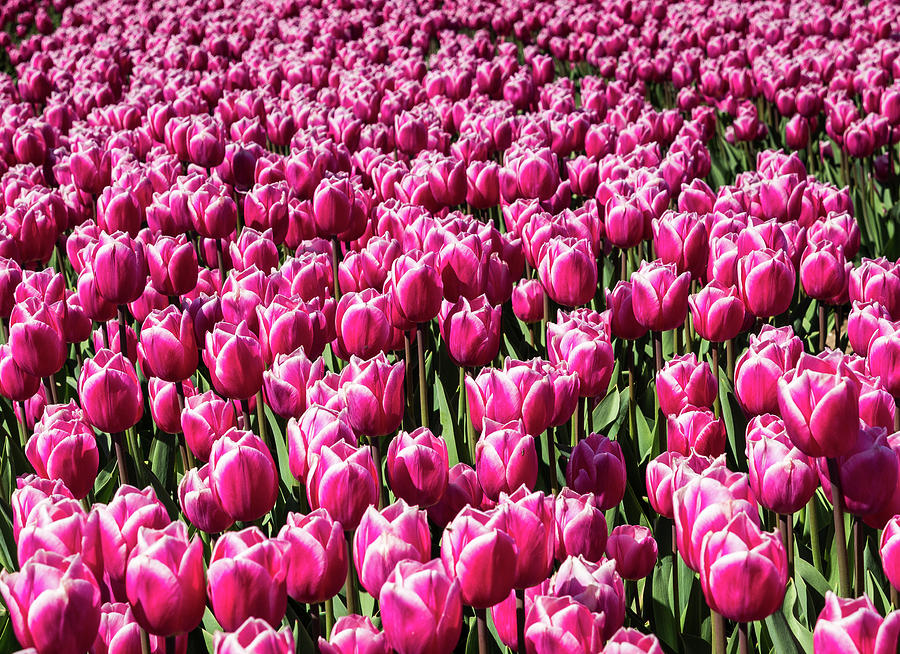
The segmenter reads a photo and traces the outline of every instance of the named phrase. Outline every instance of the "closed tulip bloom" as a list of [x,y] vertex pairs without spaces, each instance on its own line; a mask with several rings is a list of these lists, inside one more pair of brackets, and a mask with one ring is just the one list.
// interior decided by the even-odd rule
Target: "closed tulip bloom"
[[552,384],[549,378],[526,364],[507,360],[504,371],[486,367],[476,378],[466,378],[466,395],[471,421],[479,432],[484,418],[501,423],[521,419],[527,434],[538,436],[546,430],[553,416],[553,408],[554,397]]
[[699,363],[694,353],[678,356],[668,361],[657,375],[656,389],[661,411],[667,415],[677,414],[689,405],[700,407],[709,407],[714,403],[718,390],[716,378],[707,362]]
[[102,563],[97,564],[94,554],[99,544],[94,530],[87,525],[84,510],[76,500],[70,498],[60,499],[48,499],[41,500],[29,513],[27,520],[18,535],[16,546],[16,555],[20,566],[24,564],[42,550],[52,551],[63,556],[69,556],[83,552],[92,555],[90,559],[85,561],[96,578],[102,570]]
[[405,370],[405,364],[401,361],[391,366],[383,352],[365,362],[354,355],[341,373],[340,391],[348,411],[348,418],[356,433],[374,437],[386,435],[398,429],[403,418],[404,406],[403,386]]
[[271,231],[268,235],[275,245],[283,243],[288,229],[288,187],[285,181],[266,184],[258,184],[248,192],[244,199],[244,218],[248,228],[260,231]]
[[694,213],[668,211],[659,218],[652,221],[654,250],[663,263],[674,264],[680,273],[689,272],[693,279],[699,279],[706,270],[709,248],[706,224],[703,218]]
[[489,305],[485,296],[481,295],[471,302],[464,297],[460,297],[455,303],[443,302],[439,316],[440,335],[448,348],[449,355],[456,365],[464,367],[476,367],[488,365],[496,356],[499,351],[501,307]]
[[646,577],[652,572],[657,560],[657,544],[650,530],[646,527],[638,525],[620,525],[612,530],[606,544],[606,552],[610,559],[614,559],[616,570],[622,578],[631,580],[642,579]]
[[865,595],[855,599],[842,599],[829,590],[825,597],[825,605],[818,617],[813,632],[813,646],[816,654],[886,654],[895,650],[900,632],[900,613],[895,611],[890,613],[886,619],[881,617],[869,598]]
[[701,569],[701,549],[705,535],[720,530],[738,513],[747,513],[758,526],[758,510],[755,504],[746,499],[737,497],[731,489],[720,481],[708,476],[701,475],[690,480],[673,494],[673,502],[678,550],[687,566],[698,573]]
[[890,323],[882,319],[879,323],[878,331],[874,333],[868,345],[867,365],[871,374],[879,377],[886,390],[892,394],[895,398],[900,397],[900,323]]
[[206,345],[203,351],[203,360],[210,372],[215,390],[228,398],[243,400],[252,397],[262,388],[264,365],[260,343],[244,321],[237,325],[221,322],[216,325],[214,330],[206,335]]
[[445,530],[441,540],[441,558],[448,573],[459,582],[464,604],[478,608],[488,608],[503,600],[511,592],[516,568],[508,564],[516,557],[517,552],[513,539],[500,529],[488,526],[490,515],[469,506],[462,510],[450,523]]
[[483,423],[482,434],[476,446],[476,471],[480,485],[484,490],[486,496],[494,500],[499,499],[501,493],[511,493],[523,485],[529,490],[533,489],[537,479],[538,461],[533,437],[525,433],[523,424],[519,419],[502,424],[486,418]]
[[350,225],[354,193],[349,181],[345,178],[324,178],[318,185],[313,196],[313,208],[316,225],[319,233],[324,237],[331,237],[345,231]]
[[389,350],[394,336],[390,316],[389,297],[373,289],[367,289],[359,293],[348,293],[342,296],[337,305],[335,313],[335,322],[338,350],[346,360],[353,355],[368,359],[379,353]]
[[96,636],[100,622],[100,592],[95,579],[78,554],[67,558],[52,552],[42,551],[37,553],[16,572],[0,571],[0,589],[7,608],[16,638],[23,647],[33,647],[38,654],[81,654],[89,649]]
[[652,331],[666,331],[682,325],[687,312],[687,301],[690,283],[690,275],[686,273],[677,276],[675,265],[657,262],[643,262],[637,272],[632,275],[632,304],[637,322]]
[[898,549],[900,542],[900,516],[894,516],[885,526],[880,537],[880,555],[884,572],[891,584],[896,588],[900,585],[900,552]]
[[691,295],[688,299],[694,327],[702,338],[717,343],[729,340],[737,336],[742,330],[745,319],[745,308],[742,300],[734,286],[726,287],[714,280],[697,293]]
[[884,305],[877,301],[867,302],[853,301],[847,322],[847,334],[853,351],[860,356],[867,356],[870,340],[880,331],[879,326],[882,319],[890,321],[891,317]]
[[608,389],[614,366],[614,354],[606,326],[600,322],[601,318],[598,314],[593,314],[599,322],[570,317],[565,318],[562,312],[557,322],[548,324],[549,354],[549,362],[555,365],[564,362],[569,372],[575,373],[579,382],[577,396],[582,397],[596,397],[604,395]]
[[869,301],[877,301],[883,304],[891,316],[900,316],[900,275],[894,266],[885,259],[863,259],[861,264],[853,269],[850,274],[849,285],[849,295],[851,300],[864,302]]
[[566,467],[566,484],[579,494],[590,493],[594,494],[601,509],[605,511],[617,505],[624,496],[626,484],[626,474],[624,458],[621,447],[617,441],[613,441],[599,433],[592,433],[578,443],[572,452]]
[[235,519],[244,522],[251,522],[260,518],[274,507],[278,493],[278,472],[271,454],[261,439],[251,432],[234,429],[227,432],[212,445],[209,464],[209,476],[211,489],[224,511]]
[[594,295],[597,284],[597,264],[590,243],[582,239],[556,237],[549,240],[541,249],[538,268],[539,276],[542,285],[550,297],[556,302],[564,306],[579,306],[588,302]]
[[443,292],[443,285],[434,252],[423,253],[414,251],[398,258],[392,263],[388,286],[391,300],[399,314],[408,322],[416,324],[428,322],[437,316],[441,308],[441,299]]
[[91,263],[98,292],[107,302],[120,305],[134,301],[141,295],[146,285],[147,269],[142,242],[131,239],[127,234],[118,232],[112,235],[101,234],[99,242],[91,253]]
[[538,280],[532,279],[528,280],[521,280],[513,287],[512,300],[513,310],[517,318],[526,323],[533,323],[539,321],[543,318],[543,288]]
[[346,411],[332,409],[311,403],[299,420],[293,418],[288,422],[287,435],[290,470],[297,479],[302,481],[306,479],[313,457],[318,455],[322,447],[334,445],[339,441],[344,441],[353,447],[357,446],[357,439],[349,422]]
[[306,409],[307,391],[307,381],[311,373],[312,363],[306,355],[302,346],[289,355],[283,354],[277,354],[270,370],[265,371],[263,375],[266,399],[275,414],[285,418],[299,418]]
[[379,493],[379,472],[375,465],[371,447],[356,447],[344,441],[339,441],[333,445],[323,446],[318,455],[311,457],[309,470],[306,480],[307,495],[310,505],[314,509],[323,508],[348,531],[357,527],[366,509],[371,505],[377,504]]
[[443,496],[447,488],[449,476],[449,461],[446,441],[434,435],[427,427],[421,427],[410,433],[401,431],[391,441],[388,447],[386,467],[391,489],[397,497],[411,504],[423,507],[429,507],[437,503]]
[[683,409],[681,413],[669,415],[667,421],[667,448],[687,456],[693,451],[706,456],[717,457],[724,453],[726,440],[725,428],[721,420],[716,418],[711,410],[688,406]]
[[44,479],[32,474],[18,476],[16,480],[17,487],[12,493],[10,499],[10,505],[12,512],[12,529],[14,540],[18,541],[20,532],[29,520],[30,514],[44,499],[51,498],[55,502],[61,499],[73,499],[71,493],[61,481],[53,481]]
[[620,280],[612,290],[606,290],[606,304],[610,311],[610,324],[611,334],[617,338],[632,340],[642,337],[647,332],[647,328],[640,324],[634,315],[632,285],[630,281]]
[[624,249],[636,247],[644,238],[646,219],[636,199],[626,199],[617,195],[615,195],[605,202],[605,226],[608,239],[614,246]]
[[22,271],[20,266],[14,259],[10,258],[0,257],[0,316],[9,318],[17,299],[13,296],[22,279]]
[[516,572],[513,587],[517,589],[529,588],[539,583],[548,577],[552,567],[556,545],[556,528],[553,514],[554,510],[552,497],[547,497],[541,492],[531,492],[521,486],[516,492],[508,496],[504,493],[488,524],[508,533],[515,542],[518,554],[516,561]]
[[810,370],[803,370],[779,379],[777,392],[779,409],[788,435],[796,447],[809,456],[818,457],[836,457],[848,454],[855,449],[859,427],[859,385],[856,379],[845,376],[838,372],[832,374]]
[[256,308],[256,315],[259,325],[260,341],[266,361],[270,363],[280,354],[289,355],[302,346],[310,357],[317,358],[324,349],[327,342],[333,335],[326,312],[330,312],[331,318],[335,317],[333,301],[329,300],[324,303],[317,298],[307,302],[277,294],[264,309],[260,304]]
[[424,510],[409,506],[401,499],[380,511],[372,505],[367,508],[354,532],[353,547],[354,566],[359,575],[360,583],[373,597],[378,598],[388,577],[400,561],[409,560],[425,563],[430,559],[431,539]]
[[[860,427],[853,450],[836,458],[841,482],[844,501],[847,511],[859,515],[876,514],[881,512],[886,504],[890,500],[898,479],[898,456],[888,443],[886,430],[878,427]],[[828,497],[832,496],[831,478],[825,461],[820,458],[817,462],[820,481]]]
[[170,382],[181,382],[196,372],[199,359],[192,320],[189,313],[179,311],[177,307],[170,305],[166,309],[152,311],[144,321],[140,331],[140,342],[137,349],[142,368],[147,376],[155,376]]
[[815,299],[822,300],[827,300],[841,295],[847,287],[848,281],[847,271],[845,266],[846,260],[841,246],[827,240],[810,243],[804,251],[800,263],[799,273],[800,281],[806,294]]
[[[141,633],[142,629],[135,619],[131,606],[127,603],[114,602],[101,604],[100,624],[96,638],[90,651],[94,654],[129,654],[139,652],[141,647]],[[151,653],[158,654],[164,647],[164,640],[154,635],[148,635]],[[182,636],[180,639],[186,647],[186,636]],[[182,643],[176,642],[176,651]]]
[[237,205],[224,186],[209,181],[201,186],[190,195],[188,206],[190,217],[194,227],[200,235],[206,238],[225,238],[234,231],[237,224]]
[[119,433],[136,424],[143,414],[143,396],[137,375],[132,364],[121,355],[102,348],[93,358],[86,360],[80,374],[78,385],[79,398],[88,422],[97,429],[112,434]]
[[623,624],[625,615],[625,597],[623,581],[617,572],[615,562],[610,560],[599,563],[592,563],[580,557],[569,557],[562,564],[550,581],[550,589],[553,595],[570,597],[590,610],[594,614],[603,616],[601,630],[604,638],[608,638]]
[[13,358],[11,347],[7,344],[1,344],[0,349],[0,394],[14,402],[22,402],[29,399],[37,393],[41,383],[41,379],[24,371]]
[[645,634],[635,629],[621,627],[607,642],[603,651],[606,654],[662,654],[663,651],[657,637],[651,634]]
[[234,524],[234,519],[225,512],[212,490],[209,478],[209,464],[188,470],[179,485],[179,500],[182,511],[191,524],[201,531],[212,534],[224,532]]
[[11,313],[9,327],[9,343],[12,357],[19,368],[26,373],[39,378],[54,374],[62,368],[66,358],[66,342],[61,321],[55,312],[38,298],[31,297],[17,303]]
[[751,335],[749,348],[738,360],[735,370],[735,394],[745,412],[755,415],[770,413],[779,414],[777,394],[772,394],[772,388],[776,386],[782,376],[794,369],[803,351],[803,343],[789,327],[778,330],[765,325],[759,336]]
[[568,488],[563,488],[557,497],[555,503],[556,541],[556,560],[562,561],[571,556],[575,557],[580,556],[591,562],[599,562],[603,556],[607,541],[608,529],[604,514],[595,495],[589,493],[581,495]]
[[427,509],[429,517],[437,526],[443,528],[467,505],[477,508],[481,507],[484,501],[483,491],[479,484],[475,470],[464,463],[458,463],[450,469],[448,484],[445,493],[438,502]]
[[389,654],[388,646],[383,633],[378,631],[371,622],[370,618],[357,615],[347,615],[340,618],[336,621],[332,629],[329,642],[319,636],[318,644],[319,650],[323,654]]
[[379,598],[384,632],[389,646],[399,654],[449,654],[455,647],[461,631],[462,615],[462,604],[459,582],[449,578],[440,560],[435,559],[427,563],[412,561],[402,561],[396,566],[383,587]]
[[739,259],[737,272],[738,278],[738,287],[747,310],[755,316],[764,318],[779,315],[785,312],[792,301],[796,280],[796,274],[790,260],[784,251],[774,251],[767,248],[751,251]]
[[[705,597],[711,608],[728,619],[740,622],[751,622],[764,619],[779,609],[783,600],[788,578],[787,554],[779,536],[768,532],[761,532],[758,526],[747,513],[737,513],[721,530],[708,532],[704,538],[700,560],[700,578]],[[745,592],[752,586],[754,593]]]
[[138,534],[138,541],[129,558],[126,571],[126,585],[129,602],[133,608],[135,617],[139,624],[150,633],[161,636],[170,636],[191,631],[199,625],[205,608],[206,595],[204,585],[203,546],[198,536],[188,541],[186,524],[176,520],[163,530],[141,529]]
[[182,234],[176,237],[168,236],[160,236],[155,242],[146,246],[145,253],[152,285],[160,293],[164,295],[182,295],[190,292],[196,287],[198,276],[198,260],[196,251],[193,244],[188,240],[186,235]]
[[557,597],[543,595],[535,598],[531,608],[526,617],[525,634],[525,651],[529,654],[587,654],[601,651],[603,647],[603,616],[595,615],[587,607],[568,596]]
[[248,269],[252,266],[256,266],[260,270],[267,274],[279,265],[279,253],[270,228],[260,232],[250,227],[245,227],[241,232],[236,241],[229,244],[229,253],[235,269],[241,271]]
[[42,429],[37,429],[28,441],[25,450],[26,456],[39,476],[52,480],[61,480],[76,499],[83,499],[93,487],[97,474],[99,463],[99,455],[94,434],[86,422],[79,420],[59,420]]
[[213,443],[232,428],[237,427],[237,413],[233,402],[229,400],[224,400],[211,390],[194,396],[185,398],[185,406],[181,416],[181,427],[184,434],[186,443],[196,457],[204,461],[208,461]]
[[214,640],[214,654],[292,654],[295,650],[293,633],[286,627],[277,631],[265,620],[250,617],[233,633],[216,632]]
[[679,453],[667,450],[648,463],[645,476],[648,496],[651,505],[657,513],[670,519],[674,519],[673,493],[691,479],[699,474],[710,466],[712,459],[693,452],[688,458]]
[[325,509],[318,509],[304,516],[296,513],[288,513],[286,524],[281,528],[278,537],[290,544],[285,556],[287,594],[297,602],[312,603],[322,602],[335,596],[343,585],[346,578],[348,565],[347,549],[341,524],[333,520]]
[[818,479],[813,461],[793,445],[786,433],[783,422],[777,417],[768,414],[754,418],[747,426],[746,438],[750,485],[762,506],[779,514],[789,515],[801,509],[810,499],[818,486]]
[[280,625],[286,610],[287,597],[285,580],[286,572],[284,557],[290,545],[279,538],[267,538],[258,527],[250,527],[241,531],[224,533],[215,543],[207,572],[207,593],[212,610],[220,625],[227,631],[235,631],[248,617],[261,618],[273,626]]

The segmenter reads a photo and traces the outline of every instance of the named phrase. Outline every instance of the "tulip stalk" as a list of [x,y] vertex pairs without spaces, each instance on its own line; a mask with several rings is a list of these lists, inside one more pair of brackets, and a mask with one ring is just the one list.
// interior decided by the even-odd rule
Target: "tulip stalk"
[[345,587],[347,614],[358,614],[360,610],[360,602],[359,593],[355,576],[355,571],[352,542],[353,537],[352,532],[346,532],[347,547],[348,553],[348,566]]
[[124,436],[124,432],[119,432],[111,435],[116,455],[119,475],[119,482],[120,486],[129,484],[127,470],[126,455],[123,442]]
[[340,246],[337,237],[333,237],[332,242],[331,257],[333,281],[333,293],[335,301],[339,301],[341,297],[339,279],[339,262]]
[[793,577],[794,563],[793,530],[793,515],[777,514],[779,530],[786,550],[788,566],[788,577]]
[[[185,472],[195,467],[195,463],[192,451],[187,447],[185,438],[183,432],[177,436],[180,451]],[[183,413],[185,400],[184,387],[184,382],[175,382],[179,410],[179,414]]]
[[139,628],[140,640],[141,646],[141,650],[142,654],[151,654],[151,649],[150,645],[149,636],[147,632],[143,628]]
[[559,486],[557,464],[557,457],[554,428],[550,427],[544,432],[547,441],[548,463],[551,490],[555,495],[559,490]]
[[864,567],[863,563],[864,552],[867,540],[863,525],[860,520],[854,518],[853,529],[854,551],[854,596],[858,597],[863,594],[865,589],[864,576]]
[[525,638],[525,593],[524,589],[515,589],[516,605],[517,649],[520,654],[526,653]]
[[217,263],[221,282],[224,286],[225,278],[226,278],[225,271],[225,263],[223,249],[221,239],[217,238],[216,237],[215,241],[217,256]]
[[851,589],[847,551],[847,542],[844,521],[844,507],[843,494],[838,463],[836,459],[829,457],[827,461],[829,476],[831,484],[836,546],[839,572],[839,585],[841,597],[850,597]]
[[474,427],[469,415],[469,409],[465,386],[466,376],[465,367],[459,367],[460,379],[460,401],[462,408],[461,416],[463,421],[461,433],[465,433],[465,437],[469,452],[470,464],[474,469],[476,461],[476,440],[474,434]]
[[726,650],[725,635],[725,628],[723,616],[718,611],[710,610],[713,646],[713,654],[725,654]]
[[418,378],[419,384],[419,393],[421,420],[421,425],[428,428],[428,409],[425,365],[424,342],[424,332],[425,324],[420,324],[417,333]]
[[24,402],[19,402],[19,416],[17,421],[20,444],[24,451],[27,441],[27,431],[25,421],[25,407]]
[[475,609],[477,632],[478,650],[479,654],[488,654],[489,650],[488,641],[488,631],[486,615],[486,609],[481,608],[479,609]]
[[749,651],[748,646],[748,624],[745,622],[738,622],[739,654],[748,654]]
[[823,352],[825,350],[826,340],[826,312],[824,304],[820,302],[818,308],[818,314],[819,336],[818,346],[819,352]]
[[265,414],[265,406],[262,388],[256,393],[256,408],[258,424],[258,429],[260,438],[265,445],[271,449],[271,445],[268,438],[268,432]]
[[806,510],[810,532],[810,541],[813,558],[813,564],[816,569],[822,570],[824,569],[821,550],[819,532],[819,523],[816,499],[815,493],[808,502]]

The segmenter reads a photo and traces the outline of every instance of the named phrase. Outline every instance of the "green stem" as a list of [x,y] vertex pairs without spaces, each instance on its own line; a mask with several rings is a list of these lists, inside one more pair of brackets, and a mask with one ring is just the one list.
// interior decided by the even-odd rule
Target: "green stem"
[[816,495],[814,494],[807,505],[807,515],[810,532],[810,541],[813,559],[813,565],[817,570],[824,571],[824,566],[820,541],[820,532]]
[[347,614],[359,614],[360,610],[360,604],[359,593],[356,582],[356,577],[355,568],[353,560],[353,546],[352,548],[353,533],[348,531],[346,535],[348,554],[348,569],[345,588],[347,603]]
[[850,597],[852,591],[850,580],[847,550],[847,542],[844,521],[844,504],[839,467],[836,459],[829,457],[827,463],[831,485],[835,534],[835,543],[837,551],[837,560],[839,571],[840,595],[844,597]]
[[711,610],[711,619],[713,646],[713,654],[725,654],[726,650],[725,645],[725,629],[723,616],[715,611]]
[[259,437],[267,447],[271,449],[272,446],[269,442],[267,424],[265,413],[265,406],[262,388],[256,393],[256,409],[258,424]]
[[427,388],[426,383],[425,359],[424,348],[424,331],[425,325],[423,324],[418,327],[417,334],[418,372],[421,425],[427,428],[429,423],[428,416]]

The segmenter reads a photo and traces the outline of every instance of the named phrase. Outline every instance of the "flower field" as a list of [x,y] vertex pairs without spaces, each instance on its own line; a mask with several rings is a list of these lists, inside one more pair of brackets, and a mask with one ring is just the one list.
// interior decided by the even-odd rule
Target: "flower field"
[[288,654],[639,654],[894,654],[900,639],[900,9],[894,0],[51,0],[7,0],[0,13],[0,654]]

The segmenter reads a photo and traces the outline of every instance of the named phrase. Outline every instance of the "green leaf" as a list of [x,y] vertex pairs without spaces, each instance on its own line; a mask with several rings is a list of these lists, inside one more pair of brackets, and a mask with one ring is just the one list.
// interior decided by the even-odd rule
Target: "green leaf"
[[775,649],[778,654],[798,654],[812,651],[811,633],[809,647],[798,648],[798,644],[794,636],[782,611],[780,610],[765,619],[765,623],[767,631],[775,645]]
[[598,432],[603,432],[618,418],[620,411],[620,394],[614,387],[599,404],[593,409],[593,420],[594,430]]
[[799,557],[795,557],[794,562],[795,570],[795,574],[801,577],[806,584],[817,592],[820,596],[824,598],[826,593],[832,588],[820,571],[813,567],[810,563]]
[[282,482],[288,489],[292,489],[297,485],[297,481],[294,477],[290,470],[289,461],[289,450],[284,433],[278,420],[270,408],[266,406],[265,410],[270,436],[275,446],[275,453],[280,477]]
[[673,608],[674,604],[672,577],[672,556],[662,557],[653,573],[652,588],[652,617],[653,631],[658,638],[672,650],[680,651],[679,635],[681,631],[675,620]]

